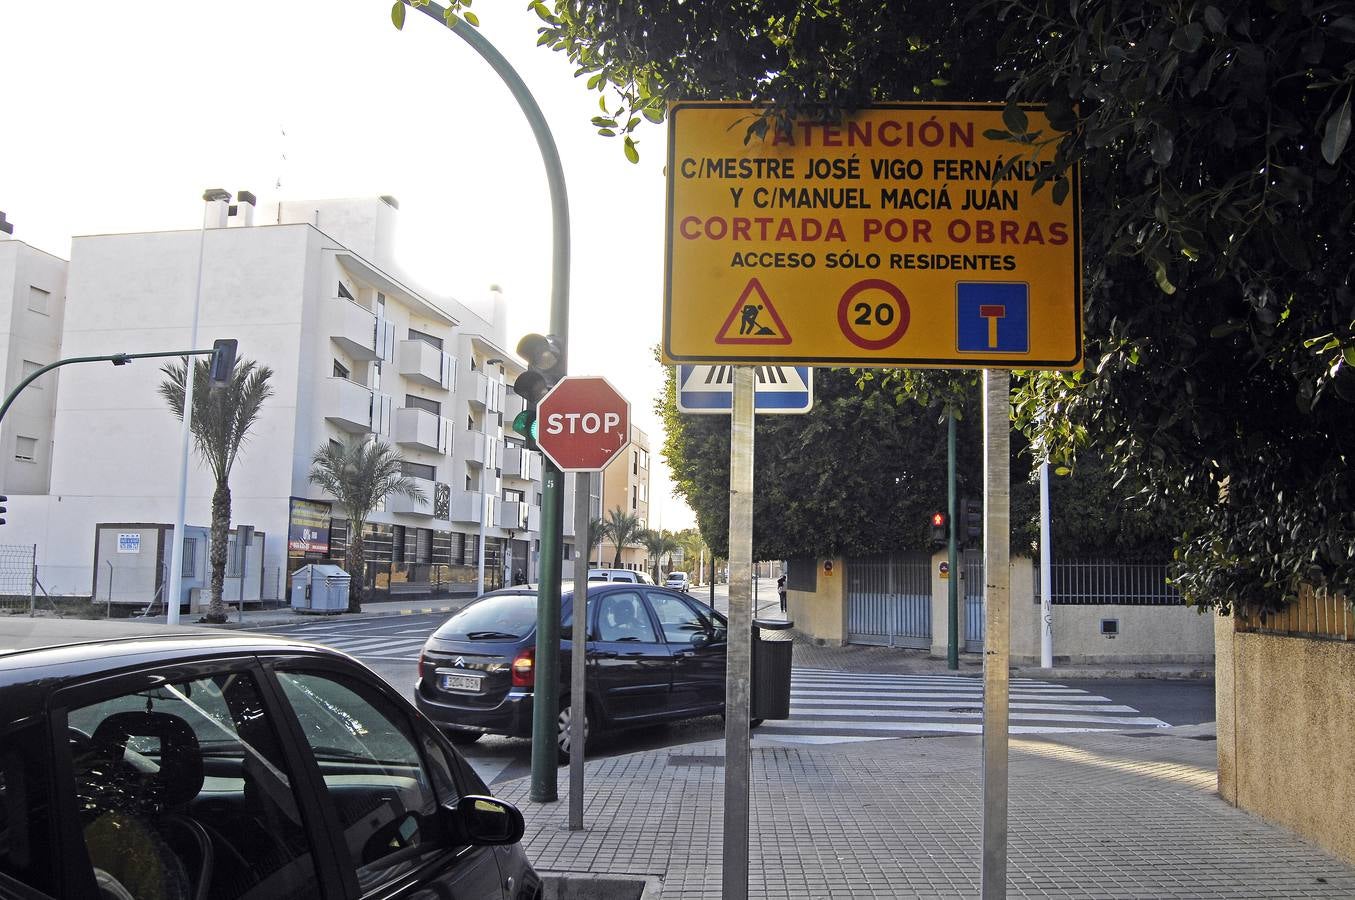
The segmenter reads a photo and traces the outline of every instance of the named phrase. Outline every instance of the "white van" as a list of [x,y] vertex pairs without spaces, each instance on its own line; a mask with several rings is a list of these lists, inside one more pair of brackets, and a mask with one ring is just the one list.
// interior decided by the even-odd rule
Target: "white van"
[[608,568],[599,568],[588,570],[588,578],[589,582],[598,581],[623,582],[645,584],[653,584],[652,579],[645,572],[624,569]]

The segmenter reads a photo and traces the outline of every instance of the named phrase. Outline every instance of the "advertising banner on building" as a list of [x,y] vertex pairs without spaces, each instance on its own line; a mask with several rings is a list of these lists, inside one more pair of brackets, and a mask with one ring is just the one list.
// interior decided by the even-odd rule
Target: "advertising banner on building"
[[329,554],[330,522],[332,514],[332,503],[292,497],[290,498],[288,532],[288,552],[292,555],[311,553]]

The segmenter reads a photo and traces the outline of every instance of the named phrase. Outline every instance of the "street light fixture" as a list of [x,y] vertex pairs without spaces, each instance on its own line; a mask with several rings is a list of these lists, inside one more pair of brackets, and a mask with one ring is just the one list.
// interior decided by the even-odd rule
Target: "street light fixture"
[[[175,525],[172,539],[169,589],[166,597],[167,625],[179,624],[182,587],[183,547],[185,536],[187,476],[194,388],[194,365],[191,360],[186,364],[185,381],[184,412],[181,424],[180,451]],[[204,270],[205,240],[211,203],[229,200],[230,192],[217,188],[206,190],[203,195],[204,207],[197,264],[197,276],[188,346],[197,347],[200,308]]]

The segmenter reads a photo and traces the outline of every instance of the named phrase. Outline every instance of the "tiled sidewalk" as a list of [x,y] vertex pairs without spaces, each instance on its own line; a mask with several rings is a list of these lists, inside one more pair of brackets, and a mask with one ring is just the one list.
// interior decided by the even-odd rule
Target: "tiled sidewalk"
[[[1026,898],[1355,898],[1355,870],[1285,831],[1226,805],[1214,793],[1215,746],[1208,726],[1152,731],[1153,737],[1102,732],[1036,739],[1014,737],[1011,741],[1008,896]],[[970,897],[978,896],[981,816],[980,743],[975,736],[874,742],[823,749],[783,746],[755,737],[752,756],[750,895],[757,898]],[[719,899],[723,789],[723,743],[709,742],[606,759],[587,765],[584,832],[566,831],[568,781],[561,770],[560,803],[531,804],[528,779],[496,785],[497,792],[519,804],[528,820],[527,849],[538,869],[551,872],[648,874],[662,879],[664,900]]]

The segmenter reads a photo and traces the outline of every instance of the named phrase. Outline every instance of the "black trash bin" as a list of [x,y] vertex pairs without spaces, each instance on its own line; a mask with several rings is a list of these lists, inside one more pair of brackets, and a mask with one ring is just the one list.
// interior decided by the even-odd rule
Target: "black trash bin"
[[750,718],[754,720],[786,719],[790,717],[791,671],[793,642],[789,630],[793,625],[793,621],[754,619],[751,659],[751,687]]

